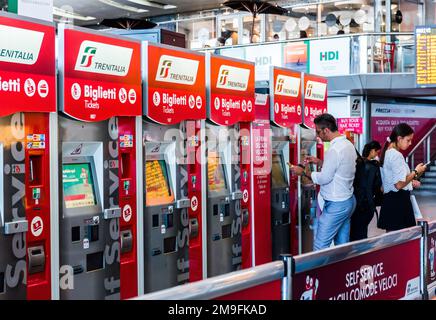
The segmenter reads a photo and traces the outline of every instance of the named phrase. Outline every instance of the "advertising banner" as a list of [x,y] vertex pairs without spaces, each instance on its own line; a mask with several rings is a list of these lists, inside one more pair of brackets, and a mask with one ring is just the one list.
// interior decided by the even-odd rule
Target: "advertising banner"
[[144,115],[156,122],[169,125],[178,123],[184,120],[198,120],[205,119],[206,115],[205,59],[203,54],[181,49],[147,43],[143,43],[143,57],[142,64],[144,76],[144,97],[146,101],[144,104]]
[[297,42],[289,43],[284,46],[284,66],[293,70],[303,72],[309,72],[308,49],[308,41],[304,41],[302,42]]
[[415,133],[414,136],[414,142],[418,142],[428,131],[436,121],[436,108],[433,106],[400,104],[394,104],[372,103],[371,106],[371,139],[379,141],[383,145],[395,126],[400,123],[406,123],[412,127]]
[[420,258],[420,238],[404,243],[355,257],[297,274],[293,277],[293,299],[298,300],[397,300],[409,297],[419,292]]
[[272,261],[271,219],[271,208],[270,204],[271,194],[271,179],[270,175],[271,169],[271,133],[269,115],[269,103],[268,95],[256,95],[255,111],[256,117],[252,125],[253,157],[253,173],[252,177],[253,193],[256,197],[252,197],[254,221],[253,225],[254,231],[254,249],[255,265],[258,265]]
[[210,120],[219,125],[232,125],[238,122],[250,122],[254,119],[255,85],[254,64],[250,62],[211,55],[208,59],[210,64],[210,73],[208,76],[210,83],[208,90],[210,90],[210,100],[208,106],[208,116]]
[[142,94],[141,89],[141,46],[139,41],[106,35],[102,32],[96,33],[80,28],[75,28],[60,24],[58,30],[60,40],[59,49],[60,53],[59,60],[61,101],[60,108],[65,114],[80,120],[93,122],[105,120],[114,116],[136,116],[141,115]]
[[352,132],[358,134],[362,134],[363,132],[363,119],[359,117],[360,118],[339,118],[337,119],[338,129],[341,134],[347,131],[348,132]]
[[282,66],[283,59],[282,58],[282,45],[278,43],[279,44],[271,44],[259,46],[247,46],[245,53],[245,59],[255,63],[255,81],[269,80],[269,76],[270,66]]
[[327,79],[322,77],[316,76],[309,74],[305,74],[304,77],[304,124],[311,128],[315,128],[314,119],[319,115],[327,112]]
[[309,58],[309,73],[325,76],[348,75],[350,72],[350,38],[346,38],[340,38],[324,40],[316,40],[310,41]]
[[43,22],[39,23],[28,21],[15,15],[0,13],[0,99],[1,103],[0,116],[4,116],[19,112],[56,112],[56,85],[55,54],[55,29],[52,24]]
[[271,97],[271,106],[270,110],[271,116],[271,120],[280,127],[290,128],[294,125],[302,122],[301,73],[295,71],[274,67],[272,67],[272,76],[273,81],[271,84],[270,92],[274,93]]

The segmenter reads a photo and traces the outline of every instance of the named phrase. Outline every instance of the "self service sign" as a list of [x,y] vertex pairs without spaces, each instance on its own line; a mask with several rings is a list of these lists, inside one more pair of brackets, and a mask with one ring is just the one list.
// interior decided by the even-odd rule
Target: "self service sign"
[[0,116],[4,116],[17,112],[56,112],[56,84],[55,61],[55,30],[53,24],[44,22],[38,23],[33,20],[26,20],[15,15],[0,13],[0,99],[1,103]]
[[296,124],[302,123],[302,108],[301,85],[301,73],[287,69],[275,67],[271,67],[271,85],[270,92],[275,93],[271,95],[271,105],[270,109],[271,119],[274,123],[282,127],[289,128]]
[[144,85],[144,114],[150,119],[156,122],[169,125],[178,123],[184,120],[198,120],[205,119],[206,115],[205,61],[204,54],[177,48],[143,42],[143,48],[142,65]]
[[208,54],[206,63],[209,98],[208,109],[208,118],[215,123],[221,125],[232,125],[238,122],[250,122],[254,120],[255,112],[254,108],[255,96],[255,65],[251,62]]
[[141,89],[141,45],[139,41],[106,35],[101,32],[96,33],[85,29],[60,24],[58,28],[59,42],[59,63],[61,100],[61,110],[66,114],[79,120],[95,122],[105,120],[113,116],[134,116],[141,115],[142,94]]

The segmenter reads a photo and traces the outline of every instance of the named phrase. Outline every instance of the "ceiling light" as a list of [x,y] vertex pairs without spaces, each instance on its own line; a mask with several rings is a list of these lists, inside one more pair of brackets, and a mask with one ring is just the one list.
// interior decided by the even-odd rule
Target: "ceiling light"
[[153,1],[141,0],[127,0],[127,1],[141,5],[147,6],[149,7],[153,7],[166,10],[173,9],[177,8],[177,6],[169,4],[165,4]]
[[132,6],[125,5],[112,0],[97,0],[105,4],[121,9],[137,13],[141,13],[148,12],[148,10],[144,9],[137,8]]
[[84,16],[77,13],[76,13],[62,9],[57,7],[53,7],[53,14],[57,16],[79,20],[86,21],[94,20],[97,18],[90,16]]

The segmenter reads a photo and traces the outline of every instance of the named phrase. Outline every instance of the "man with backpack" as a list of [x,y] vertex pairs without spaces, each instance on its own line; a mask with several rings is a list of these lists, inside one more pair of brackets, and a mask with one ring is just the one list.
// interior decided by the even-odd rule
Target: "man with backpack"
[[381,200],[383,195],[382,190],[382,182],[379,163],[376,159],[378,156],[381,149],[380,143],[376,141],[372,141],[365,145],[361,157],[359,154],[356,163],[356,172],[353,185],[354,189],[354,194],[356,198],[356,208],[351,218],[350,241],[354,241],[368,238],[368,226],[376,213],[376,206],[381,206]]
[[324,202],[321,208],[322,213],[318,220],[318,224],[313,247],[314,251],[330,247],[333,240],[336,245],[345,243],[349,241],[350,229],[350,219],[356,204],[355,196],[353,194],[353,184],[356,168],[356,152],[352,143],[339,133],[336,120],[332,115],[326,113],[317,116],[314,121],[317,135],[323,142],[330,142],[330,149],[326,152],[324,162],[314,157],[307,157],[307,161],[323,167],[320,172],[310,172],[308,165],[305,170],[297,165],[293,165],[289,163],[292,173],[298,175],[306,176],[311,179],[314,183],[320,185],[320,196]]

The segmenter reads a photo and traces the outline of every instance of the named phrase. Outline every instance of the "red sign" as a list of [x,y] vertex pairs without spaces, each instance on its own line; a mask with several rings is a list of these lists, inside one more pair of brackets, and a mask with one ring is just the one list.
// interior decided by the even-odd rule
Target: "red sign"
[[396,300],[414,295],[419,292],[420,258],[420,238],[412,241],[352,258],[297,274],[293,278],[293,300],[378,300],[382,299],[389,300]]
[[97,33],[62,25],[58,30],[60,42],[60,68],[61,72],[60,87],[63,93],[61,100],[61,110],[70,116],[79,120],[95,122],[105,120],[114,116],[141,116],[142,91],[141,84],[141,46],[139,41],[125,39],[117,36],[107,35],[101,32]]
[[206,98],[205,75],[205,62],[203,54],[182,49],[156,45],[157,44],[144,43],[143,50],[144,54],[143,67],[147,78],[143,80],[146,84],[145,95],[147,101],[144,105],[144,114],[151,119],[162,124],[175,124],[185,120],[200,120],[206,118]]
[[273,86],[269,91],[273,93],[271,96],[271,120],[279,126],[289,128],[296,124],[302,123],[301,89],[301,73],[291,70],[274,67],[273,69]]
[[210,120],[220,125],[231,125],[240,122],[250,122],[254,120],[255,76],[254,67],[254,63],[246,61],[218,56],[210,55],[208,63],[210,63],[210,73],[208,76],[210,80],[210,98],[208,106],[208,116]]
[[0,99],[1,103],[0,116],[4,116],[18,112],[56,112],[56,85],[55,54],[55,27],[50,23],[44,22],[38,23],[27,21],[21,17],[0,12]]
[[339,132],[342,134],[346,131],[351,132],[358,134],[362,134],[363,132],[363,123],[362,118],[358,117],[360,118],[338,118],[337,120]]
[[319,115],[327,112],[327,79],[325,78],[308,74],[304,74],[304,79],[304,124],[311,128],[315,128],[314,119]]

